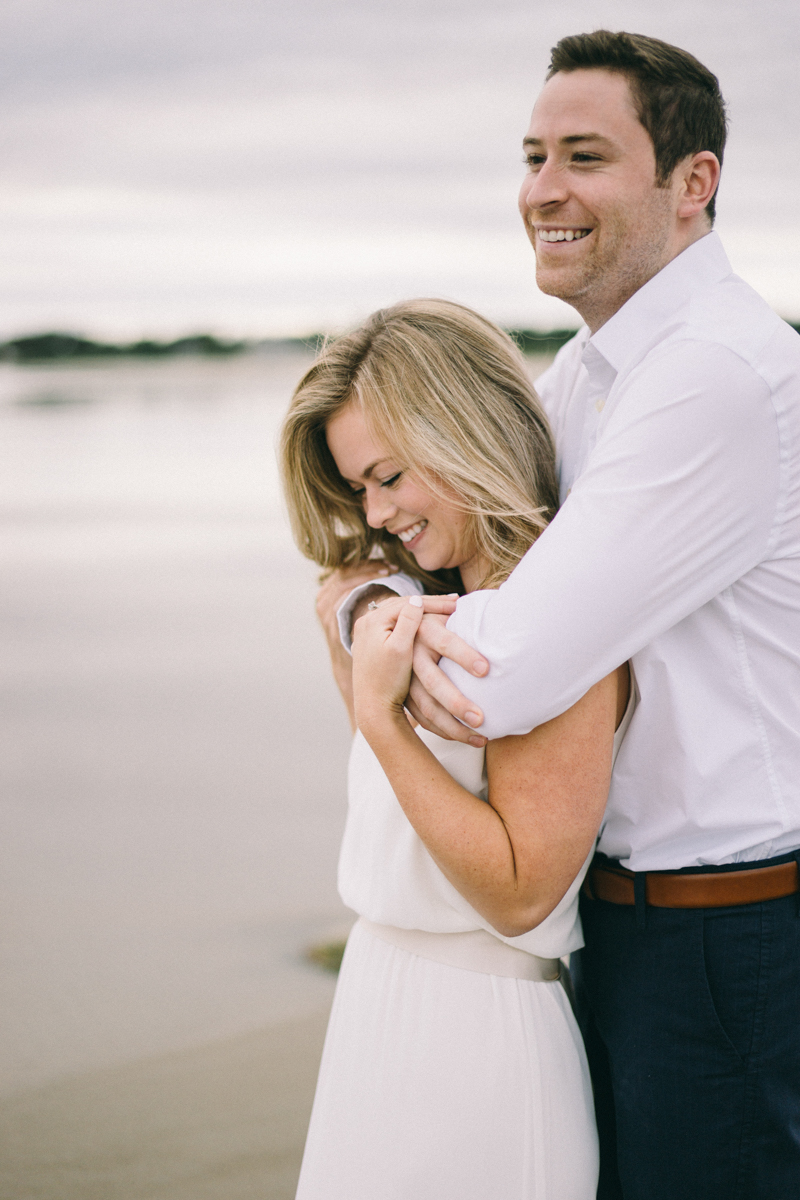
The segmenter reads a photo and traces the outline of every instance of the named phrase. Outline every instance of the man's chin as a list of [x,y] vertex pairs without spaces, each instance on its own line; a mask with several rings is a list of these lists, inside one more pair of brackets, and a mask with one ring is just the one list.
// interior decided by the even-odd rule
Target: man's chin
[[566,278],[564,272],[548,270],[537,266],[536,275],[537,288],[543,293],[570,303],[580,292],[576,285],[576,281]]

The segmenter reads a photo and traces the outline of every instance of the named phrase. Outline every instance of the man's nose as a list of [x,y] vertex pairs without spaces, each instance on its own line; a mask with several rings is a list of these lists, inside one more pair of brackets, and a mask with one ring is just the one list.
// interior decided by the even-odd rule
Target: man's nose
[[563,203],[568,197],[569,193],[565,173],[546,160],[538,169],[525,177],[520,189],[519,206],[523,216],[528,212],[545,209],[553,205]]

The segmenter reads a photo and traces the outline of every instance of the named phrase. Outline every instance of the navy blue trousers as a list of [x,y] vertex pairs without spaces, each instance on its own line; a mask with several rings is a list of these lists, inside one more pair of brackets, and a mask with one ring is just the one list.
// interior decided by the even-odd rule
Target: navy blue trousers
[[580,897],[586,947],[580,954],[578,985],[589,1008],[583,1015],[601,1142],[601,1178],[598,1200],[798,1200],[800,1196],[800,907],[797,896],[745,906],[698,910],[646,908],[644,929],[633,908]]

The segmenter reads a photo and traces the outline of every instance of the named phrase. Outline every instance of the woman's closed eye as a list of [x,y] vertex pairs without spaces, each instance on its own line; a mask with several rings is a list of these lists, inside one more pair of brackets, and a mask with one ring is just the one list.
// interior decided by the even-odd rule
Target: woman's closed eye
[[389,478],[385,480],[380,481],[380,487],[390,487],[397,483],[400,479],[403,473],[401,470]]

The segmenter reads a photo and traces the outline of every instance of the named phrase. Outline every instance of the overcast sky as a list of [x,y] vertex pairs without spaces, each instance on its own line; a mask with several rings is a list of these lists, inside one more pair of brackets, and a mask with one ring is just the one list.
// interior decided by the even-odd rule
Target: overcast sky
[[550,327],[577,323],[572,309],[537,293],[530,251],[515,207],[522,168],[520,142],[553,45],[562,35],[602,26],[647,32],[688,48],[718,74],[730,108],[732,129],[719,203],[718,227],[735,266],[783,316],[800,320],[800,234],[797,223],[800,21],[795,0],[674,0],[563,0],[557,5],[518,0],[280,0],[4,0],[0,23],[0,337],[54,327],[102,336],[174,335],[205,329],[228,335],[286,334],[340,326],[400,297],[435,293],[461,300],[508,324]]

